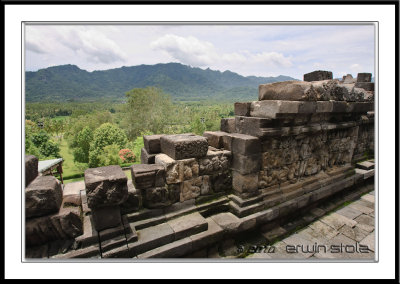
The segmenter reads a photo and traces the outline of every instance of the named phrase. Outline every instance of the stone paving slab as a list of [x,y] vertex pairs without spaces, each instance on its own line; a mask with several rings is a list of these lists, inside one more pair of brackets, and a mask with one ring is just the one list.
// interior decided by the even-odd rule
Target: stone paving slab
[[350,227],[354,227],[357,223],[357,222],[341,215],[334,212],[320,219],[321,221],[322,222],[330,226],[336,230],[340,229],[342,226],[346,224],[350,226]]
[[372,209],[363,205],[363,203],[357,201],[353,203],[348,206],[349,207],[359,211],[365,214],[369,214],[375,211],[373,210],[375,209]]
[[363,195],[361,198],[361,199],[371,203],[375,203],[375,199],[374,195],[366,194],[367,195]]
[[335,212],[350,219],[354,219],[362,214],[363,213],[351,207],[347,206]]
[[367,232],[363,230],[359,227],[357,225],[353,228],[347,225],[345,225],[339,229],[339,232],[349,238],[358,242],[359,242],[363,239],[368,235],[368,232]]
[[369,249],[374,252],[375,250],[375,233],[372,233],[370,234],[361,241],[360,244],[368,246]]

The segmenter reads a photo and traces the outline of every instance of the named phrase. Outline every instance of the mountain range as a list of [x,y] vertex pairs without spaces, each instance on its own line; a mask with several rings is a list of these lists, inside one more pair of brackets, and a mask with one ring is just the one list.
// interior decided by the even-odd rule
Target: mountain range
[[50,67],[36,71],[25,71],[25,97],[27,102],[97,101],[102,99],[116,101],[124,101],[126,92],[134,88],[143,88],[149,86],[155,86],[161,88],[165,93],[170,94],[174,101],[188,101],[211,100],[225,101],[258,100],[258,85],[262,84],[297,79],[287,76],[267,77],[245,76],[229,71],[222,72],[209,69],[196,68],[176,63],[168,63],[166,64],[142,65],[105,70],[88,72],[75,65],[63,65]]

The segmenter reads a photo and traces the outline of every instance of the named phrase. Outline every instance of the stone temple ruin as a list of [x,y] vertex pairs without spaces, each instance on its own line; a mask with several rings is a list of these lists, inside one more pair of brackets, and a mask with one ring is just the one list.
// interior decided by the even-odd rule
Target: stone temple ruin
[[259,85],[259,100],[246,103],[235,103],[235,118],[221,119],[221,131],[207,131],[201,136],[190,134],[144,136],[144,147],[141,152],[141,163],[131,166],[132,180],[128,180],[119,165],[86,169],[84,182],[68,184],[62,189],[60,182],[52,176],[38,176],[38,159],[33,156],[26,156],[25,227],[26,258],[68,259],[73,258],[165,258],[190,257],[212,245],[232,236],[272,222],[285,222],[290,216],[309,213],[318,204],[335,196],[345,196],[349,201],[374,188],[374,164],[372,160],[374,152],[374,85],[371,81],[371,74],[359,73],[356,80],[347,75],[341,80],[332,80],[332,72],[317,71],[304,75],[304,81],[290,81]]

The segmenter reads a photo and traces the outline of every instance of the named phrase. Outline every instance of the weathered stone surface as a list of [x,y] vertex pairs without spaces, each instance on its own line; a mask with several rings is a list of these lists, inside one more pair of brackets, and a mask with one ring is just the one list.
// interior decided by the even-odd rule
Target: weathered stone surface
[[144,147],[146,150],[148,154],[156,154],[161,152],[161,149],[160,138],[165,135],[161,134],[163,135],[144,135],[143,137]]
[[27,187],[38,175],[38,158],[32,155],[25,155],[25,187]]
[[201,188],[203,187],[203,179],[202,177],[198,177],[193,179],[185,181],[181,183],[180,196],[180,201],[183,202],[183,201],[195,198],[199,196],[201,192]]
[[256,154],[260,153],[261,149],[261,145],[260,140],[256,137],[248,135],[233,133],[235,134],[231,134],[228,136],[232,137],[231,142],[231,149],[232,153],[246,155]]
[[251,102],[235,102],[234,107],[234,112],[235,116],[249,116],[250,112],[250,106]]
[[215,175],[213,175],[210,177],[211,181],[211,187],[214,192],[218,192],[231,190],[232,188],[232,175],[228,172],[224,173],[222,173]]
[[25,190],[25,214],[26,218],[29,218],[47,215],[58,211],[61,205],[62,201],[62,194],[61,183],[55,177],[51,176],[39,176],[33,180]]
[[163,165],[157,164],[135,164],[131,166],[131,171],[132,179],[133,183],[137,189],[142,189],[154,187],[160,187],[165,185],[165,170]]
[[245,175],[243,175],[236,171],[232,171],[232,186],[235,191],[242,193],[249,192],[253,192],[258,190],[258,173],[254,173]]
[[361,88],[367,91],[369,91],[374,92],[375,88],[374,83],[370,82],[359,82],[355,83],[355,88]]
[[211,245],[217,242],[222,239],[223,235],[223,231],[221,227],[217,225],[215,221],[211,218],[206,218],[207,224],[208,222],[208,227],[206,231],[198,233],[198,234],[191,235],[190,237],[192,241],[192,248],[193,250],[197,250]]
[[220,130],[223,132],[230,133],[234,133],[235,131],[235,118],[222,118],[220,124],[221,122]]
[[139,259],[156,258],[176,258],[181,257],[188,253],[192,250],[192,243],[191,239],[187,237],[187,238],[182,239],[169,244],[164,245],[162,246],[146,252],[137,256]]
[[204,138],[205,136],[208,142],[208,145],[213,147],[219,149],[223,147],[223,139],[222,141],[223,136],[227,135],[227,133],[222,131],[205,131],[203,134]]
[[221,213],[211,216],[212,220],[220,227],[228,232],[235,232],[238,228],[240,224],[240,218],[236,217],[236,216],[229,212],[225,213]]
[[234,153],[232,159],[232,169],[238,172],[243,175],[254,173],[258,172],[260,170],[261,162],[261,158],[260,154],[244,155]]
[[199,161],[199,174],[202,175],[207,175],[214,174],[222,172],[229,170],[231,157],[231,152],[226,150],[216,151],[209,150],[204,158],[200,158]]
[[266,100],[282,100],[299,101],[305,99],[304,95],[310,88],[312,84],[308,82],[298,81],[285,81],[283,82],[279,82],[259,85],[259,101]]
[[120,207],[117,205],[113,205],[111,206],[104,206],[92,209],[93,224],[95,229],[99,231],[119,226],[121,225],[121,218]]
[[83,226],[80,217],[80,213],[78,208],[71,207],[62,209],[56,214],[54,214],[27,220],[25,224],[25,235],[26,245],[29,246],[38,245],[56,240],[65,239],[72,239],[82,234],[83,232]]
[[143,203],[144,207],[149,208],[162,208],[167,206],[171,204],[171,201],[169,197],[169,192],[166,187],[158,187],[156,188],[147,188],[143,190]]
[[236,132],[241,134],[245,134],[258,137],[262,136],[263,134],[262,128],[272,127],[273,123],[272,119],[266,118],[254,117],[236,116],[235,118],[235,122]]
[[179,160],[180,165],[180,169],[181,173],[180,172],[181,180],[183,181],[191,179],[197,177],[199,174],[199,165],[196,159],[193,158],[189,159]]
[[94,244],[98,244],[98,233],[95,229],[93,223],[91,214],[87,216],[83,216],[83,234],[78,236],[75,240],[78,245],[78,247],[84,248],[90,246]]
[[125,199],[128,193],[127,182],[127,178],[125,174],[122,170],[120,166],[105,166],[107,167],[92,168],[85,170],[85,179],[86,192],[88,205],[91,209],[104,206],[118,205],[122,203]]
[[208,145],[207,140],[205,137],[194,135],[166,135],[161,137],[161,149],[163,153],[167,155],[176,160],[186,159],[191,158],[198,158],[202,157],[206,155],[208,150]]
[[356,81],[351,74],[346,74],[348,75],[344,75],[342,79],[342,80],[344,84],[348,84],[355,83]]
[[130,213],[139,210],[142,206],[142,200],[141,191],[136,189],[134,185],[133,184],[132,180],[128,180],[127,184],[128,188],[128,193],[126,198],[120,206],[122,215],[123,214]]
[[182,181],[191,179],[199,175],[199,166],[197,160],[193,158],[191,159],[186,159],[177,161],[165,154],[158,154],[156,157],[155,163],[164,166],[165,172],[165,179],[167,184],[173,184],[182,182]]
[[276,119],[278,114],[297,114],[299,108],[300,102],[296,101],[284,100],[262,100],[260,101],[255,101],[251,103],[251,109],[250,114],[252,117],[256,117],[272,119]]
[[167,155],[165,154],[157,154],[155,158],[155,163],[158,164],[163,165],[165,170],[166,179],[166,183],[169,184],[182,182],[181,169],[180,171],[181,165],[181,164]]
[[77,181],[79,182],[75,182],[69,183],[64,185],[63,192],[63,203],[69,203],[73,204],[77,206],[81,205],[81,197],[80,192],[81,190],[85,190],[85,186],[84,181]]
[[197,212],[190,214],[168,221],[168,222],[175,234],[175,240],[178,240],[204,231],[208,229],[208,224],[204,217],[203,217]]
[[309,82],[314,81],[331,80],[333,77],[333,75],[331,71],[326,71],[318,70],[308,73],[304,74],[304,81],[308,81]]
[[358,73],[357,76],[357,82],[371,82],[372,77],[372,73]]
[[155,158],[156,154],[149,154],[144,147],[142,148],[141,149],[141,163],[144,164],[154,164],[155,162]]
[[175,238],[175,234],[171,227],[168,223],[165,223],[150,227],[137,231],[138,237],[138,241],[133,243],[127,243],[132,256],[138,255],[150,250],[172,242],[173,242]]

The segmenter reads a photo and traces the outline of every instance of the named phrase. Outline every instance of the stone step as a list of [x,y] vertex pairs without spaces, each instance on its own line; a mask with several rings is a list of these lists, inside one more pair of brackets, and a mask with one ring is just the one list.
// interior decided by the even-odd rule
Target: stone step
[[374,176],[375,170],[375,169],[366,170],[357,168],[355,171],[357,172],[355,173],[362,175],[364,179],[367,179]]
[[137,257],[138,259],[149,258],[175,258],[183,256],[189,253],[192,249],[192,242],[190,238],[186,236],[186,238],[161,246],[146,252],[138,255]]
[[260,202],[250,205],[246,207],[242,207],[238,206],[235,202],[231,201],[230,203],[229,201],[230,208],[232,213],[239,217],[244,217],[254,213],[260,211],[265,207],[265,203],[264,202]]
[[369,161],[364,161],[356,164],[356,168],[362,169],[365,170],[369,170],[374,169],[374,163]]
[[136,256],[159,247],[190,236],[207,230],[208,226],[207,220],[197,212],[195,212],[169,221],[158,225],[146,228],[137,231],[138,241],[133,243],[128,243],[130,253],[130,257]]

